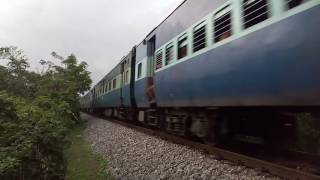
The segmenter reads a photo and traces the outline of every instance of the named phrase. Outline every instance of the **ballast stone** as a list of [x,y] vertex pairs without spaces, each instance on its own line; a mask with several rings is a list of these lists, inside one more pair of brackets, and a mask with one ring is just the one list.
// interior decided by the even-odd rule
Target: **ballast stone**
[[82,119],[88,119],[88,126],[85,133],[85,137],[90,143],[93,150],[102,155],[107,159],[107,171],[116,179],[144,179],[148,180],[161,179],[196,179],[203,180],[224,179],[228,180],[232,179],[267,180],[276,180],[281,178],[249,168],[243,166],[235,165],[227,161],[220,161],[216,160],[214,155],[209,155],[182,145],[175,144],[158,138],[141,133],[129,128],[84,114],[82,114]]

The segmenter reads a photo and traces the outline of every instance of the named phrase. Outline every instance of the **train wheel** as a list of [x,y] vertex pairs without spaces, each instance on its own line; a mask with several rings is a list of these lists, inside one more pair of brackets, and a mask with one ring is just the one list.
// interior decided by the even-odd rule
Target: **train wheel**
[[169,133],[176,134],[180,136],[186,136],[187,132],[187,127],[188,115],[186,112],[180,111],[167,111],[165,114],[165,130]]
[[219,114],[216,119],[215,122],[213,129],[213,135],[215,138],[217,146],[218,145],[225,145],[229,144],[232,140],[234,136],[234,135],[231,129],[231,118],[225,114]]
[[214,119],[211,118],[208,114],[209,113],[201,112],[193,112],[190,116],[190,124],[189,129],[191,136],[207,144],[214,144],[214,136],[211,132],[213,128],[214,123]]

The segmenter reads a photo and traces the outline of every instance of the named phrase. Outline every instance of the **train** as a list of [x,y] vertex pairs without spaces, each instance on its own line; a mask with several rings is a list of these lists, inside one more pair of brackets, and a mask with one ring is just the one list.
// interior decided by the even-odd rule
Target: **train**
[[209,143],[225,143],[232,139],[260,144],[270,144],[281,143],[294,137],[296,120],[295,116],[299,113],[311,113],[318,117],[320,101],[320,0],[185,0],[163,21],[148,34],[139,44],[134,46],[107,75],[102,78],[89,92],[80,99],[81,110],[134,123],[137,123],[181,136],[193,137]]

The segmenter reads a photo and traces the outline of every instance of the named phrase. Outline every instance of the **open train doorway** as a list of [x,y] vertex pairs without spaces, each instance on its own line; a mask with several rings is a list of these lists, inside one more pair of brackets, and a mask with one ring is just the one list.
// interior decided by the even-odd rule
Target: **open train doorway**
[[123,101],[124,97],[123,99],[123,87],[125,84],[125,64],[126,60],[122,60],[121,62],[120,69],[121,78],[120,81],[121,85],[120,83],[120,95],[121,105],[122,107],[124,103]]
[[156,36],[154,36],[148,40],[147,43],[147,47],[148,65],[148,72],[147,87],[146,92],[150,106],[152,107],[156,106],[155,88],[154,83],[154,64],[155,50],[156,40]]

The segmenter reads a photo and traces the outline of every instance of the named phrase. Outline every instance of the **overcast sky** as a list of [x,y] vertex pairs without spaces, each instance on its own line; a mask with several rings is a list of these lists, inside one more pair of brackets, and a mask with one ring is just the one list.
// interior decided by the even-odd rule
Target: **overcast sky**
[[127,54],[134,45],[140,43],[147,34],[177,7],[184,0],[78,0],[1,0],[0,5],[0,47],[7,46],[17,46],[24,50],[25,54],[29,57],[32,69],[40,68],[38,63],[40,59],[51,60],[50,54],[53,50],[64,57],[72,53],[76,55],[80,60],[85,61],[89,64],[89,69],[92,73],[92,78],[95,83],[117,64],[121,57]]

